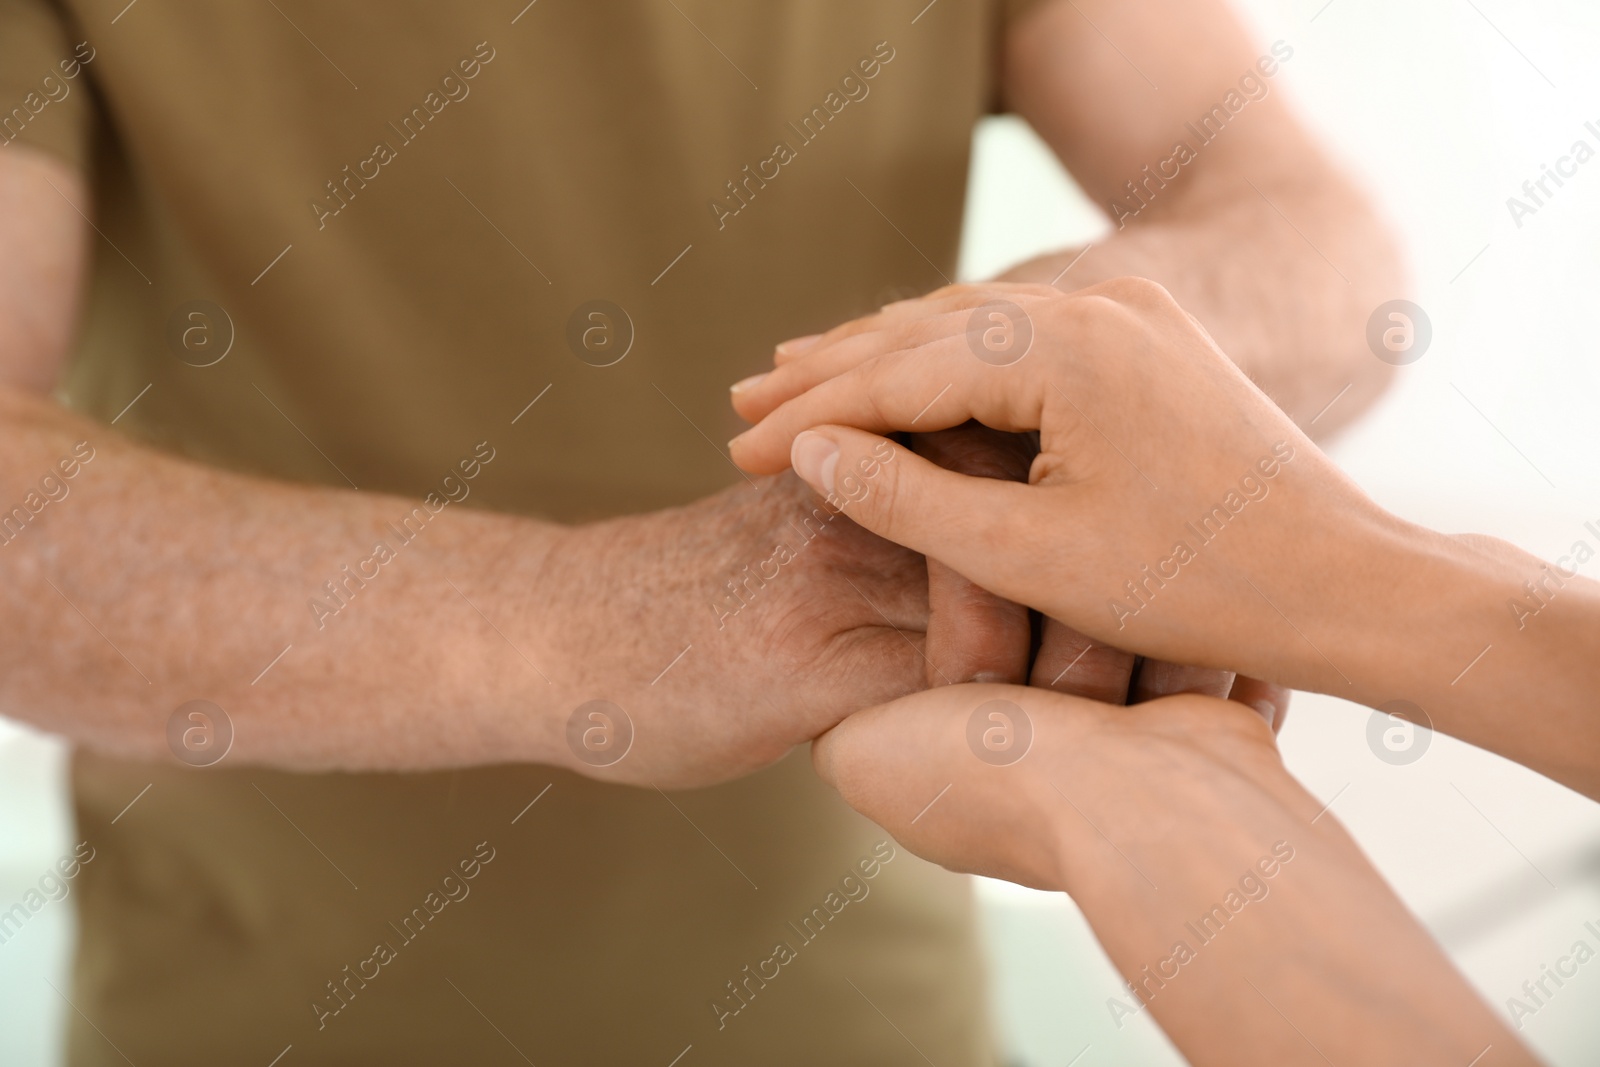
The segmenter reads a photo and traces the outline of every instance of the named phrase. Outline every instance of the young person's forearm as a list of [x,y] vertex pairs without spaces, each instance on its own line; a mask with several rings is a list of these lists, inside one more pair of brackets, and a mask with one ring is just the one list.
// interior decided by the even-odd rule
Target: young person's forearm
[[1243,672],[1295,688],[1321,692],[1392,713],[1412,724],[1393,723],[1395,744],[1413,744],[1412,729],[1425,725],[1515,760],[1591,797],[1600,798],[1600,658],[1600,585],[1575,573],[1570,559],[1551,564],[1494,538],[1440,534],[1372,507],[1351,507],[1303,522],[1291,522],[1274,533],[1276,564],[1237,582],[1239,605],[1253,607],[1258,626],[1251,637],[1220,631],[1215,657]]
[[906,848],[941,865],[1069,894],[1128,984],[1095,1006],[1114,1030],[1148,1010],[1191,1063],[1232,1067],[1307,1065],[1525,1064],[1533,1062],[1387,886],[1333,816],[1286,771],[1268,726],[1242,705],[1193,694],[1128,706],[1108,706],[1031,686],[939,686],[850,717],[812,747],[817,770],[853,808],[882,825]]
[[1600,630],[1600,585],[1576,573],[1571,560],[1547,563],[1509,544],[1487,537],[1448,536],[1397,521],[1384,543],[1348,550],[1347,579],[1328,591],[1338,599],[1322,616],[1335,621],[1327,633],[1326,660],[1301,644],[1297,657],[1318,680],[1316,688],[1415,718],[1405,705],[1415,706],[1438,729],[1525,764],[1589,796],[1600,798]]
[[[1104,1006],[1119,1027],[1147,1009],[1191,1063],[1242,1067],[1290,1064],[1529,1064],[1534,1062],[1382,880],[1341,827],[1278,767],[1281,798],[1220,776],[1204,790],[1179,782],[1177,794],[1162,796],[1171,781],[1157,782],[1138,794],[1112,789],[1120,814],[1096,811],[1083,783],[1071,789],[1096,824],[1127,856],[1106,855],[1101,863],[1076,863],[1076,874],[1063,880],[1129,985]],[[1063,838],[1079,856],[1107,849],[1081,815],[1069,808],[1059,818]]]
[[[560,530],[530,521],[379,494],[297,487],[210,469],[144,448],[28,393],[0,392],[0,509],[0,595],[11,635],[0,649],[0,711],[89,746],[129,756],[169,758],[168,719],[185,702],[204,699],[223,709],[235,730],[231,759],[297,768],[417,768],[505,760],[556,760],[565,749],[540,696],[551,687],[540,677],[528,607],[543,555]],[[477,476],[494,478],[492,461]]]

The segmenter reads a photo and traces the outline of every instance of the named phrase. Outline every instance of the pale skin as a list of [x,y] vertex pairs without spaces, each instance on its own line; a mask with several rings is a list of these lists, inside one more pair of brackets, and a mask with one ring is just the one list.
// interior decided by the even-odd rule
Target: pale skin
[[[230,761],[296,768],[408,769],[515,761],[547,762],[613,780],[687,786],[724,780],[768,764],[856,708],[922,687],[930,676],[1027,678],[1025,617],[947,575],[928,577],[920,559],[840,523],[747,611],[721,629],[707,602],[739,568],[770,555],[778,530],[817,505],[792,478],[755,492],[743,486],[682,509],[575,528],[451,507],[353,608],[319,631],[306,612],[307,597],[370,549],[376,533],[416,505],[399,497],[271,483],[178,460],[74,416],[49,397],[70,354],[95,206],[81,177],[52,158],[13,143],[0,163],[0,502],[16,504],[81,440],[96,450],[65,502],[51,506],[0,552],[0,607],[26,623],[0,651],[0,710],[82,744],[125,755],[167,759],[166,722],[178,704],[201,697],[224,707],[237,729]],[[1160,18],[1132,20],[1114,31],[1124,51],[1164,70],[1162,96],[1110,95],[1105,40],[1063,0],[1049,0],[1010,33],[1004,58],[1003,94],[1096,189],[1090,158],[1104,141],[1107,175],[1163,153],[1190,100],[1226,90],[1256,56],[1221,4],[1196,5],[1216,53],[1208,58]],[[1392,271],[1390,249],[1370,214],[1271,96],[1248,112],[1184,177],[1203,197],[1172,185],[1170,201],[1120,238],[1092,251],[1067,277],[1075,280],[1118,247],[1150,269],[1227,254],[1223,230],[1249,263],[1283,257],[1263,278],[1289,278],[1314,255],[1226,175],[1248,155],[1259,185],[1282,209],[1327,205],[1307,235],[1353,242],[1339,247],[1371,274]],[[566,718],[583,701],[612,699],[633,717],[638,737],[627,759],[602,772],[576,760],[566,741]],[[1264,296],[1315,324],[1345,321],[1344,283],[1332,276]],[[1329,376],[1321,361],[1275,361],[1275,334],[1251,372],[1278,383]],[[1250,331],[1255,298],[1217,302],[1218,330]],[[1192,682],[1153,669],[1135,694],[1148,697]],[[1355,332],[1328,363],[1368,367]],[[1130,660],[1121,654],[1109,688],[1127,690]],[[1091,678],[1092,655],[1061,686]],[[1076,4],[1103,25],[1116,14]],[[1224,221],[1209,229],[1195,224],[1213,212]]]
[[[793,467],[821,490],[871,474],[870,492],[850,495],[845,511],[867,528],[924,552],[984,587],[1131,649],[1381,705],[1398,697],[1420,704],[1435,725],[1599,799],[1600,585],[1489,537],[1440,535],[1386,513],[1350,482],[1228,358],[1166,291],[1144,279],[1119,279],[1070,296],[1040,285],[960,286],[891,307],[815,346],[739,396],[740,410],[759,423],[732,443],[735,460],[754,473]],[[965,685],[919,693],[851,717],[814,746],[817,768],[857,808],[934,861],[1072,894],[1116,963],[1178,1047],[1195,1063],[1535,1063],[1400,903],[1333,817],[1286,772],[1268,731],[1236,704],[1198,695],[1169,696],[1126,709],[1033,688]],[[972,420],[1005,432],[1038,431],[1041,446],[1025,484],[962,476],[899,448],[886,463],[884,433]],[[1035,329],[1034,346],[1017,362],[999,367],[976,357],[966,330],[974,309],[995,298],[1022,307]],[[998,768],[974,758],[967,725],[976,710],[995,698],[1013,702],[1034,726],[1033,745],[1018,762]],[[1214,942],[1189,929],[1282,842],[1294,852],[1259,900],[1230,909]],[[1118,582],[1156,560],[1170,561],[1135,599]],[[1225,515],[1214,534],[1192,527],[1220,501]],[[1537,599],[1523,583],[1554,573]],[[949,793],[922,818],[922,807],[948,785]],[[1180,539],[1196,551],[1178,561]]]
[[[1069,893],[1115,964],[1137,991],[1085,1008],[1122,1021],[1135,1011],[1149,1011],[1191,1064],[1225,1067],[1346,1064],[1444,1067],[1522,1065],[1537,1062],[1477,995],[1383,881],[1335,818],[1285,771],[1269,730],[1240,704],[1197,695],[1172,695],[1133,707],[1117,707],[1032,687],[963,685],[932,690],[859,713],[819,739],[813,750],[818,773],[913,852],[946,866]],[[997,697],[1025,710],[1033,726],[1033,745],[1017,764],[997,767],[979,761],[968,747],[967,726],[974,709]],[[916,815],[947,785],[950,789],[919,819]],[[1211,916],[1202,935],[1190,927]]]

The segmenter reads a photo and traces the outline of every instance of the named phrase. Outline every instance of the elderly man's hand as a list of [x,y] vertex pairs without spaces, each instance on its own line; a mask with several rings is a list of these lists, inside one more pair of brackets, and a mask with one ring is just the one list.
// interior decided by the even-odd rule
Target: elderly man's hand
[[[544,568],[545,582],[572,602],[608,602],[604,612],[543,606],[543,641],[559,651],[558,659],[541,669],[568,694],[575,711],[591,700],[609,701],[627,717],[602,704],[589,707],[567,726],[572,768],[596,778],[666,787],[705,786],[759,769],[834,725],[851,711],[923,688],[928,667],[924,652],[928,620],[927,574],[922,557],[867,532],[826,504],[798,478],[790,474],[742,484],[687,507],[578,528],[553,550]],[[875,488],[869,477],[841,491],[861,495]]]

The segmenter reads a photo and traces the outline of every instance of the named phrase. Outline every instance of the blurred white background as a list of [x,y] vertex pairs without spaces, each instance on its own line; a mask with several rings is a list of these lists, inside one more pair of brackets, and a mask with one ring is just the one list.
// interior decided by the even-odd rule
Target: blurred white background
[[[1377,411],[1332,446],[1333,454],[1380,502],[1410,519],[1448,530],[1492,532],[1549,558],[1565,553],[1600,516],[1600,376],[1596,368],[1596,298],[1600,285],[1600,159],[1586,167],[1518,230],[1504,201],[1581,137],[1600,147],[1584,122],[1600,123],[1600,9],[1589,0],[1243,0],[1261,42],[1283,39],[1296,50],[1271,88],[1288,94],[1370,189],[1407,241],[1417,283],[1411,295],[1433,320],[1434,342]],[[1281,742],[1291,768],[1357,836],[1375,862],[1496,1009],[1585,934],[1584,922],[1600,923],[1600,807],[1525,770],[1441,736],[1409,766],[1386,765],[1366,747],[1367,710],[1326,698],[1298,696]],[[997,883],[982,883],[997,1003],[1012,1060],[1031,1067],[1181,1063],[1145,1014],[1116,1029],[1105,1003],[1122,986],[1069,901]],[[1098,237],[1106,224],[1022,124],[1001,118],[979,129],[962,275],[980,279],[1029,254]],[[71,844],[59,744],[0,721],[0,902],[14,902]],[[71,902],[48,906],[0,950],[0,1064],[54,1064],[63,1004],[43,979],[64,988]],[[1600,1062],[1600,966],[1583,968],[1522,1028],[1522,1036],[1551,1063],[1573,1067]],[[1582,569],[1600,578],[1600,559]]]

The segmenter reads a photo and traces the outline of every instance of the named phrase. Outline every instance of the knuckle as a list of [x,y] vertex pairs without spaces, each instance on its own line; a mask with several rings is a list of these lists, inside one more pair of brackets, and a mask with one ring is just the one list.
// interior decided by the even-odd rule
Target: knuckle
[[1128,275],[1111,279],[1097,287],[1117,302],[1130,306],[1146,308],[1165,305],[1176,305],[1175,301],[1168,290],[1158,282],[1143,276]]
[[879,466],[877,475],[862,493],[859,503],[875,531],[889,540],[898,540],[910,491],[903,478],[904,462],[894,462],[900,458],[897,447],[890,459]]
[[904,351],[915,351],[943,336],[945,332],[939,315],[909,319],[897,324],[894,335],[893,350]]
[[[1137,278],[1117,279],[1087,291],[1073,301],[1069,311],[1070,321],[1087,337],[1108,341],[1115,336],[1124,338],[1146,334],[1152,329],[1158,317],[1168,313],[1181,315],[1182,311],[1158,284]],[[1159,289],[1161,296],[1154,296],[1146,289],[1146,285]]]
[[1068,296],[1060,303],[1057,312],[1066,327],[1081,331],[1088,329],[1120,313],[1123,305],[1100,285]]
[[892,386],[892,375],[887,374],[883,360],[873,359],[856,372],[857,381],[848,383],[849,387],[859,391],[865,407],[865,414],[873,426],[888,426],[889,413],[883,402],[884,389]]

